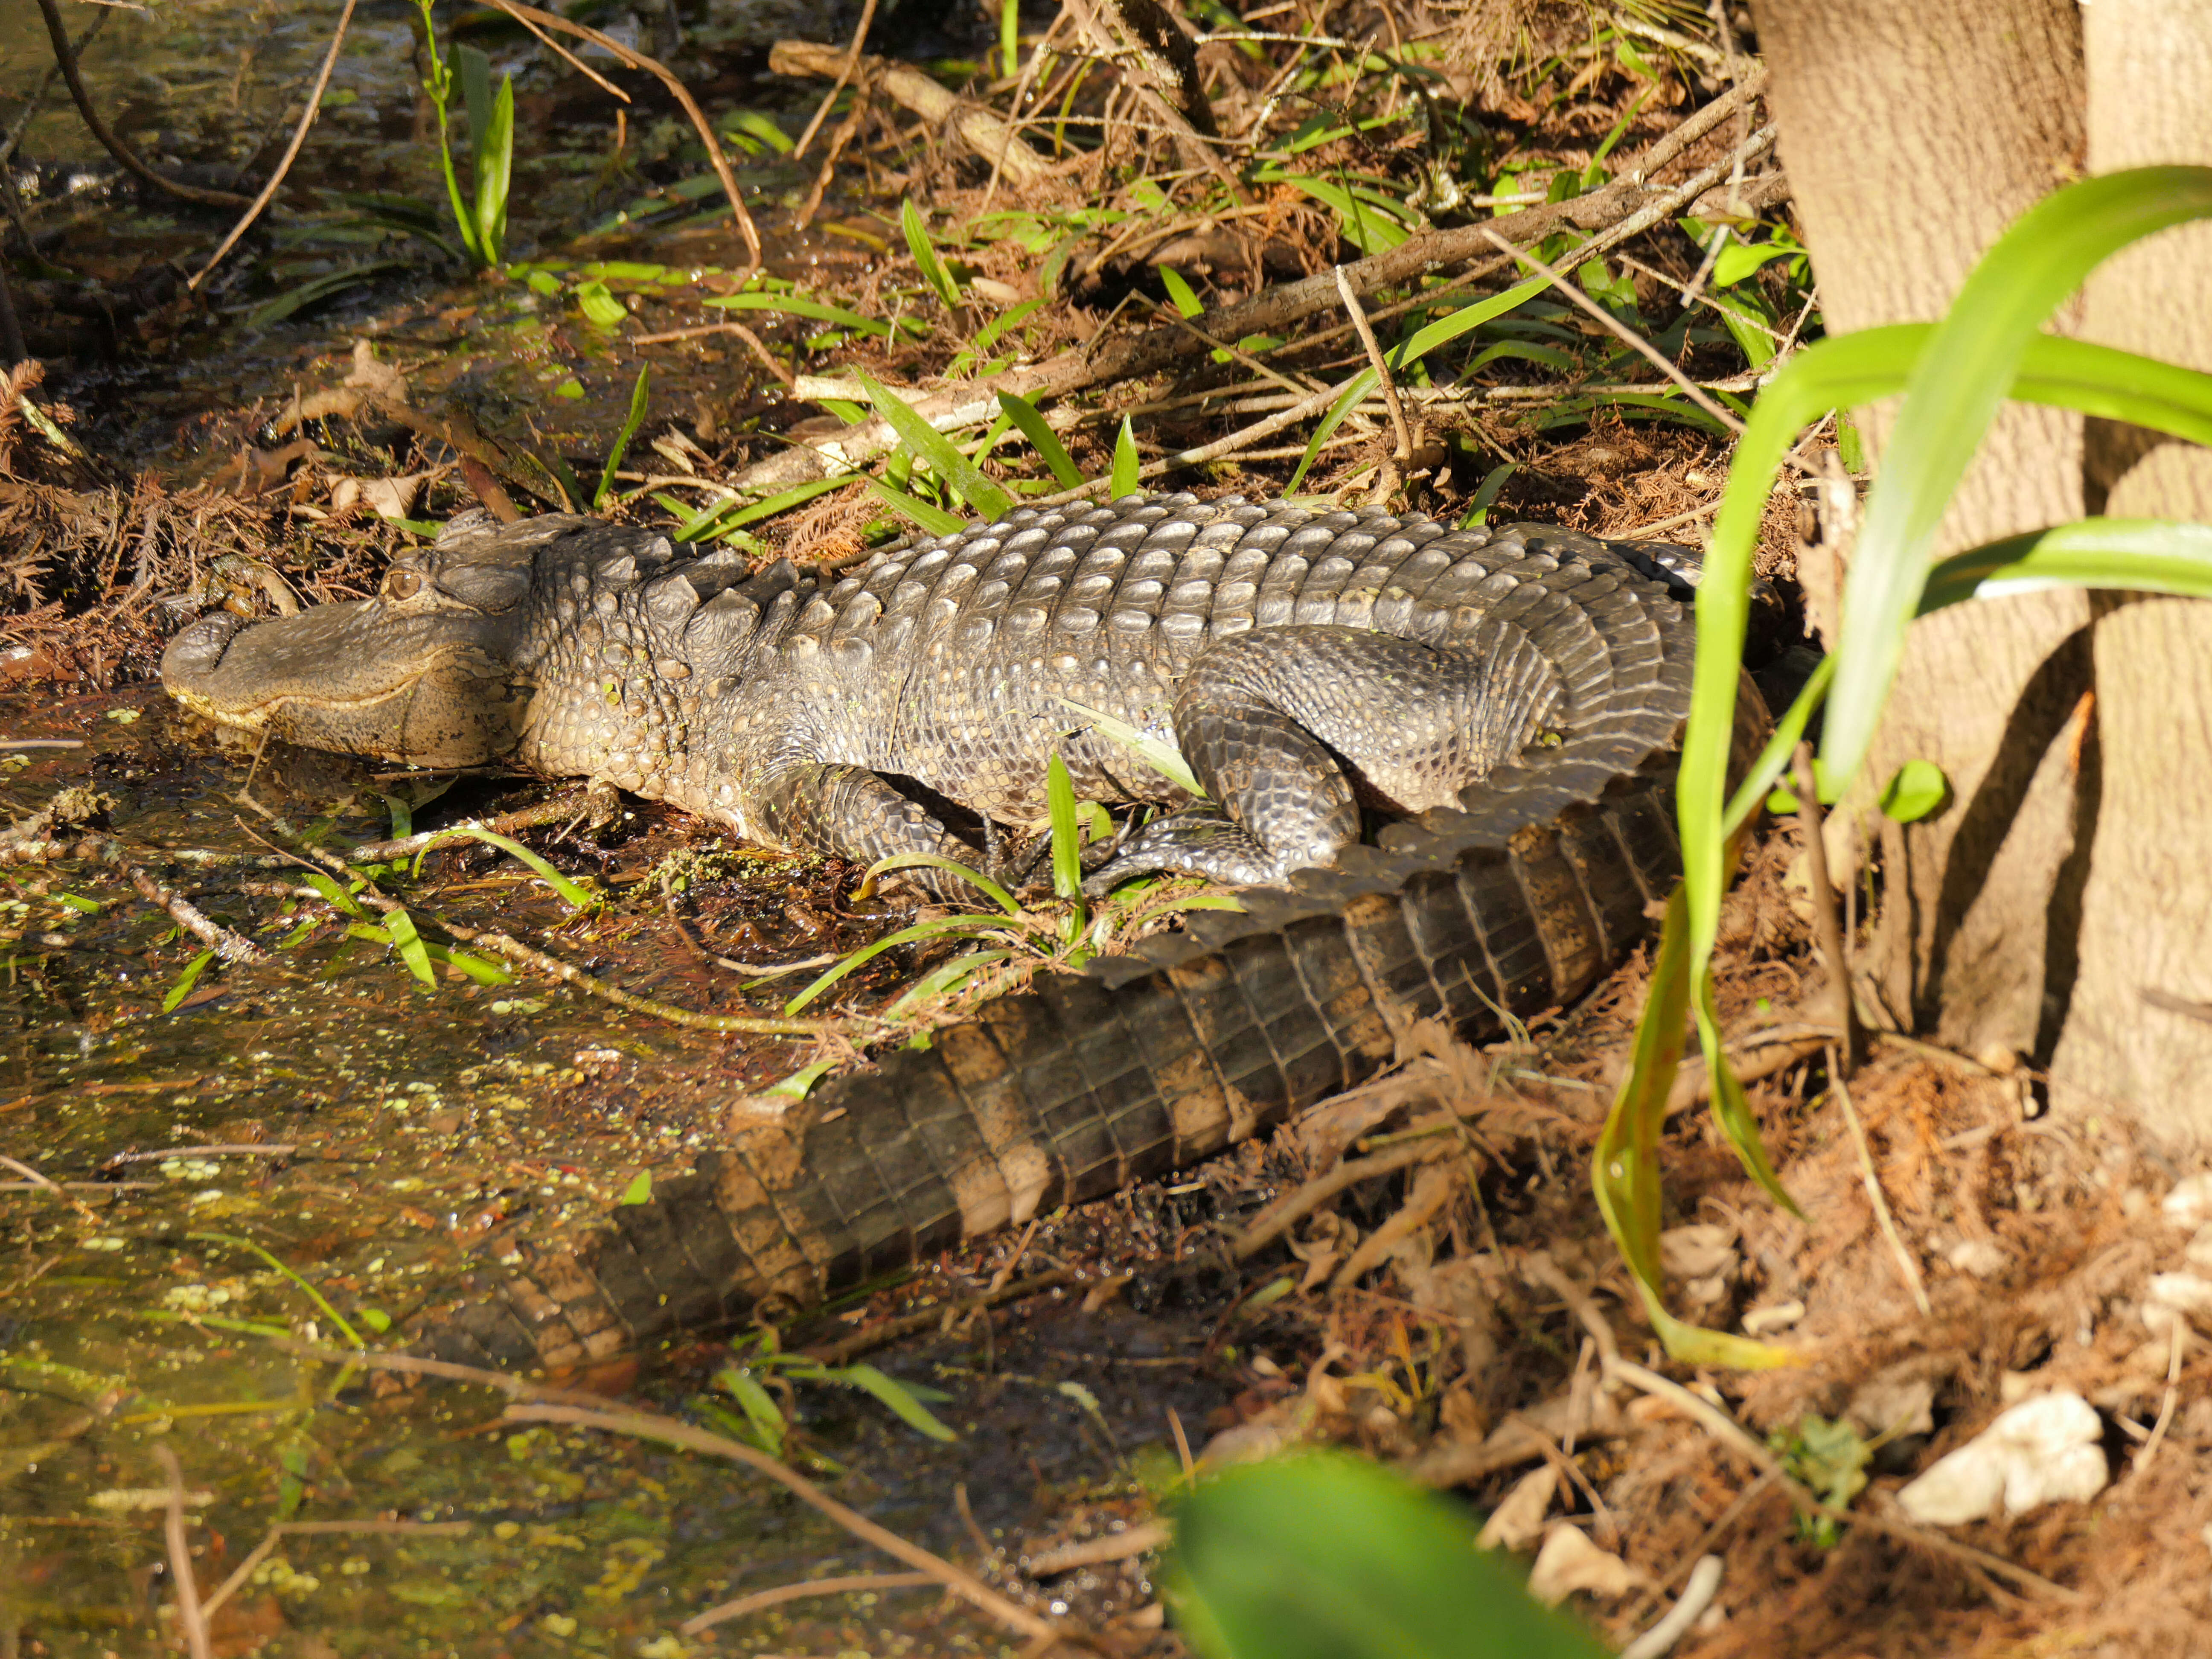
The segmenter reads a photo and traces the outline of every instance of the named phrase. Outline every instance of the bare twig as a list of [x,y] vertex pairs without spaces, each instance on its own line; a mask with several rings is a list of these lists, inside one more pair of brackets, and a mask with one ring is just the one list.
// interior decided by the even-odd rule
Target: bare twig
[[329,46],[312,88],[307,94],[306,106],[285,152],[256,197],[198,273],[186,281],[186,290],[197,290],[266,207],[289,173],[320,108],[321,101],[348,31],[358,0],[345,0]]
[[247,205],[246,198],[231,192],[205,189],[167,179],[150,167],[118,136],[100,114],[82,77],[76,53],[56,0],[38,0],[58,64],[83,121],[103,147],[131,174],[184,200],[210,207],[237,208]]
[[2172,1321],[2166,1384],[2159,1414],[2143,1445],[2131,1462],[2126,1484],[2131,1488],[2144,1478],[2166,1435],[2177,1407],[2188,1327],[2187,1320],[2177,1312]]
[[878,8],[878,0],[865,0],[861,15],[848,49],[841,61],[829,92],[823,97],[791,152],[793,161],[802,158],[826,118],[839,94],[852,79],[862,57],[866,41]]
[[1819,800],[1811,744],[1801,741],[1794,752],[1794,774],[1811,897],[1815,943],[1829,972],[1832,1018],[1840,1034],[1839,1058],[1844,1077],[1856,1073],[1863,1050],[1851,993],[1850,961],[1827,866],[1822,811]]
[[1712,398],[1662,353],[1606,310],[1554,267],[1525,250],[1516,248],[1485,226],[1485,235],[1502,251],[1544,276],[1554,288],[1621,341],[1656,366],[1700,408],[1739,436],[1744,428],[1741,420]]
[[1686,1634],[1711,1602],[1723,1580],[1724,1567],[1721,1556],[1706,1554],[1698,1560],[1682,1594],[1673,1608],[1621,1651],[1620,1659],[1661,1659]]
[[1920,1314],[1926,1318],[1933,1314],[1920,1267],[1904,1238],[1881,1186],[1871,1149],[1851,1097],[1836,1053],[1830,1049],[1831,1086],[1845,1117],[1861,1166],[1863,1186],[1878,1223]]
[[647,71],[659,79],[691,121],[731,206],[754,268],[762,262],[763,244],[718,137],[690,91],[675,74],[658,61],[596,29],[517,0],[488,0],[490,4],[526,25],[533,22],[589,40],[632,67]]
[[1409,464],[1413,455],[1413,444],[1392,374],[1366,315],[1341,264],[1333,268],[1333,274],[1347,315],[1368,355],[1397,437],[1398,443],[1396,459],[1401,465]]
[[[64,1184],[57,1183],[33,1167],[12,1157],[0,1154],[0,1166],[14,1170],[24,1176],[33,1189],[51,1192],[61,1198],[84,1218],[96,1224],[100,1218],[88,1206],[65,1190]],[[71,1183],[88,1186],[93,1183]]]
[[1362,1181],[1392,1173],[1435,1155],[1437,1144],[1425,1140],[1401,1144],[1384,1152],[1341,1164],[1265,1207],[1231,1243],[1231,1255],[1239,1261],[1249,1257],[1285,1231],[1337,1194]]
[[829,1595],[920,1587],[939,1583],[933,1574],[919,1572],[848,1575],[790,1583],[757,1592],[714,1606],[684,1621],[678,1628],[679,1634],[692,1637],[726,1621],[793,1601]]
[[517,1404],[503,1413],[507,1421],[555,1423],[595,1429],[728,1458],[768,1477],[854,1535],[925,1574],[1008,1628],[1035,1639],[1057,1641],[1073,1632],[1066,1626],[1039,1616],[995,1591],[970,1573],[891,1532],[839,1502],[782,1462],[755,1449],[670,1419],[647,1413]]
[[165,1441],[152,1449],[169,1482],[165,1530],[169,1570],[176,1594],[179,1624],[192,1659],[211,1659],[212,1649],[191,1562],[185,1516],[185,1490],[178,1458]]
[[268,952],[250,940],[215,921],[175,892],[161,885],[153,876],[135,863],[125,862],[121,868],[146,901],[166,912],[178,925],[208,945],[227,963],[258,963],[268,960]]
[[1023,1554],[1020,1563],[1024,1573],[1032,1578],[1042,1578],[1081,1567],[1127,1559],[1164,1547],[1172,1539],[1172,1530],[1165,1522],[1153,1522],[1128,1526],[1121,1532],[1097,1539]]
[[[912,66],[874,58],[861,60],[859,71],[862,81],[923,118],[933,128],[949,122],[978,155],[1000,164],[1019,187],[1040,185],[1052,175],[1054,165],[1019,139],[1013,126],[993,112],[963,102],[929,76]],[[784,40],[772,47],[769,64],[773,73],[797,76],[833,75],[836,49],[810,42]]]
[[758,336],[744,324],[726,321],[632,337],[628,343],[634,347],[721,335],[732,335],[741,340],[788,392],[796,384],[793,371],[774,356]]

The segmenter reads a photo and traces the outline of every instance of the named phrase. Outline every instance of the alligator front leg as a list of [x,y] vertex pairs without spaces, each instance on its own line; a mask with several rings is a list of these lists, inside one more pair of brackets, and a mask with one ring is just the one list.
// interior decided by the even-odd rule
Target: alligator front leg
[[1360,836],[1362,802],[1402,813],[1451,803],[1458,791],[1540,740],[1565,696],[1559,675],[1518,632],[1486,627],[1443,647],[1364,629],[1326,625],[1249,629],[1215,644],[1197,659],[1183,679],[1173,713],[1179,748],[1210,799],[1149,825],[1085,884],[1093,891],[1146,871],[1177,870],[1245,884],[1279,883],[1298,868],[1333,864]]
[[[770,839],[798,850],[832,854],[869,864],[898,854],[930,854],[972,866],[982,864],[975,848],[946,826],[920,803],[902,793],[878,773],[861,766],[829,762],[801,762],[776,771],[755,793],[752,805],[760,831]],[[908,878],[939,897],[974,897],[974,890],[949,873],[922,868],[908,872]]]

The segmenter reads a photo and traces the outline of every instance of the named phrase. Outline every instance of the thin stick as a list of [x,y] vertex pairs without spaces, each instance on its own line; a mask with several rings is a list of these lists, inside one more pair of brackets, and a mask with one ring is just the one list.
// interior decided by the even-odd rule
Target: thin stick
[[[100,1217],[81,1200],[70,1195],[61,1184],[54,1182],[35,1168],[12,1157],[0,1154],[0,1165],[21,1174],[34,1189],[51,1192],[62,1198],[88,1220],[98,1224]],[[93,1183],[72,1183],[88,1186]]]
[[204,1157],[227,1156],[283,1158],[293,1155],[299,1150],[295,1144],[217,1144],[116,1153],[102,1161],[101,1168],[190,1156]]
[[791,154],[794,161],[803,156],[841,92],[849,83],[863,53],[865,43],[878,7],[878,0],[866,0],[862,12],[847,52],[829,90],[817,106]]
[[211,1659],[211,1646],[191,1563],[184,1511],[185,1493],[178,1458],[165,1441],[154,1446],[154,1451],[169,1481],[165,1532],[169,1568],[176,1592],[179,1623],[192,1659]]
[[662,343],[718,335],[734,335],[742,340],[788,391],[796,385],[793,372],[774,356],[758,336],[745,325],[733,322],[721,322],[631,337],[628,343],[635,346]]
[[872,1592],[931,1585],[939,1582],[932,1574],[918,1572],[849,1575],[790,1583],[739,1597],[709,1608],[679,1625],[678,1634],[693,1637],[720,1623],[792,1601],[857,1592]]
[[[755,269],[762,264],[763,246],[758,231],[744,203],[738,185],[713,127],[683,82],[659,61],[619,42],[602,32],[517,0],[489,0],[489,3],[526,26],[533,21],[591,41],[630,66],[649,72],[660,80],[692,122],[730,204]],[[52,4],[53,0],[41,0],[41,4]]]
[[1376,337],[1343,266],[1340,264],[1333,267],[1335,282],[1349,319],[1363,344],[1379,381],[1381,392],[1398,439],[1396,459],[1401,465],[1410,462],[1413,451],[1413,441],[1395,381]]
[[1342,1164],[1266,1207],[1231,1244],[1233,1258],[1243,1261],[1335,1194],[1364,1180],[1394,1172],[1431,1157],[1436,1150],[1434,1142],[1420,1141],[1401,1144],[1385,1152]]
[[181,896],[164,886],[136,863],[125,862],[123,871],[147,901],[168,914],[179,925],[209,946],[227,963],[265,962],[268,958],[268,951],[212,920]]
[[187,291],[196,291],[267,206],[287,176],[317,115],[358,0],[345,0],[328,49],[293,136],[277,165],[246,210],[197,274],[186,282]]
[[1545,276],[1558,290],[1625,343],[1650,362],[1704,410],[1740,436],[1744,428],[1741,419],[1711,398],[1667,356],[1607,311],[1553,266],[1526,250],[1517,248],[1485,226],[1483,234],[1499,249]]
[[[538,25],[527,18],[517,19],[544,46],[607,93],[625,105],[633,102],[628,93],[584,63]],[[617,112],[618,122],[625,118],[622,112]],[[622,147],[618,138],[617,151]]]
[[2159,1414],[2149,1434],[2130,1465],[2127,1483],[2131,1488],[2146,1475],[2156,1453],[2161,1444],[2176,1409],[2188,1326],[2186,1318],[2175,1312],[2171,1328],[2171,1344],[2166,1389]]
[[131,174],[180,198],[204,205],[235,209],[246,205],[246,198],[231,192],[210,190],[171,180],[151,168],[117,135],[99,113],[84,83],[56,0],[38,0],[57,59],[82,119],[103,147]]
[[1171,1541],[1172,1529],[1164,1522],[1154,1522],[1131,1525],[1118,1534],[1024,1555],[1021,1565],[1024,1574],[1032,1578],[1041,1578],[1081,1567],[1124,1560],[1159,1549]]
[[1069,1630],[1017,1604],[959,1567],[892,1533],[835,1499],[783,1463],[755,1449],[675,1420],[645,1413],[520,1404],[507,1407],[503,1421],[555,1423],[600,1430],[727,1458],[763,1474],[860,1539],[921,1571],[1011,1629],[1034,1638],[1061,1639]]
[[1844,1077],[1854,1074],[1861,1062],[1863,1048],[1853,1002],[1848,949],[1837,910],[1836,895],[1830,881],[1824,836],[1824,815],[1819,801],[1811,744],[1801,741],[1795,752],[1793,767],[1811,896],[1815,943],[1829,972],[1832,1019],[1841,1036],[1839,1057]]
[[1881,1186],[1869,1142],[1833,1048],[1829,1053],[1832,1089],[1844,1113],[1857,1152],[1863,1185],[1878,1223],[1922,1316],[1932,1316],[1932,1306],[1926,1293],[1920,1268],[1901,1234]]
[[1718,1555],[1705,1555],[1698,1560],[1682,1594],[1672,1609],[1621,1651],[1620,1659],[1662,1659],[1689,1630],[1712,1601],[1723,1577],[1724,1563]]
[[1043,36],[1038,39],[1017,83],[1009,105],[1009,144],[1001,147],[993,158],[992,169],[977,214],[987,213],[992,207],[1012,143],[1026,125],[1020,113],[1053,40],[1068,15],[1064,9],[1056,12]]
[[0,748],[13,750],[52,749],[58,750],[82,748],[88,746],[84,739],[24,739],[0,737]]

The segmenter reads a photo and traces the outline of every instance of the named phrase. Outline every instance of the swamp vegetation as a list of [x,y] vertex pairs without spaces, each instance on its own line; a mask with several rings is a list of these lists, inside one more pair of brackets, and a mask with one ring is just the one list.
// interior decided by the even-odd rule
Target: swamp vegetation
[[[2212,1421],[2190,1334],[2212,1202],[2186,1173],[2206,1030],[2201,805],[2212,307],[2203,277],[2212,148],[2187,113],[2212,33],[2180,0],[1683,5],[1676,0],[1066,0],[1065,5],[375,0],[39,0],[0,15],[0,1654],[486,1654],[1857,1653],[2212,1651],[2201,1558]],[[822,569],[1012,507],[1142,489],[1393,504],[1462,525],[1528,518],[1705,547],[1698,681],[1680,781],[1686,881],[1652,946],[1593,998],[1480,1051],[1424,1030],[1391,1076],[1205,1167],[953,1250],[929,1270],[569,1376],[510,1379],[416,1360],[408,1338],[527,1238],[579,1234],[823,1077],[1234,896],[1187,878],[1081,897],[1079,850],[1117,827],[1056,779],[1030,889],[925,906],[878,872],[735,843],[668,809],[497,774],[385,773],[338,756],[228,747],[161,693],[162,643],[205,609],[260,616],[373,592],[386,561],[460,512],[588,511]],[[2073,1499],[1934,1521],[1908,1486],[2023,1395],[2080,1401]],[[1727,775],[1728,732],[1756,592],[1776,603],[1752,652],[1779,721],[1753,776]]]

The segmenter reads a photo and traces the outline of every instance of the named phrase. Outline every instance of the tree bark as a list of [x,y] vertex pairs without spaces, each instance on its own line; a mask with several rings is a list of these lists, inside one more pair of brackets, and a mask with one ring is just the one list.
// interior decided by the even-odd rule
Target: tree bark
[[[2051,1064],[2057,1102],[2134,1107],[2166,1139],[2212,1136],[2212,1097],[2193,1098],[2183,1079],[2212,1078],[2212,1023],[2188,1010],[2212,1000],[2212,605],[2050,592],[1963,606],[1916,625],[1861,796],[1908,758],[1934,759],[1952,783],[1951,805],[1912,827],[1869,818],[1881,844],[1885,901],[1869,978],[1893,1018],[1972,1052],[1996,1043]],[[1765,0],[1757,8],[1780,137],[1832,329],[1940,316],[1976,258],[2033,200],[2079,173],[2164,161],[2212,161],[2212,10],[2192,0]],[[2127,428],[2013,405],[1999,418],[1942,527],[1943,551],[2098,510],[2149,516],[2212,517],[2212,456]],[[2059,325],[2112,343],[2212,368],[2212,230],[2172,231],[2107,264]],[[1877,453],[1893,410],[1863,412]]]
[[[1832,331],[1940,318],[1977,259],[2019,213],[2081,168],[2084,68],[2073,0],[1769,0],[1758,9],[1783,154],[1815,264],[1825,315]],[[1993,1044],[2023,1052],[2045,1047],[2050,897],[2061,885],[2080,811],[2069,727],[2089,682],[2087,598],[2055,592],[1960,608],[1915,627],[1885,723],[1869,761],[1856,815],[1880,841],[1886,898],[1868,969],[1871,989],[1889,1018],[1974,1052]],[[2002,412],[1947,516],[1940,540],[1945,552],[2081,515],[2080,420],[2063,411],[2011,404]],[[1916,825],[1899,826],[1865,811],[1866,797],[1907,759],[1933,760],[1951,781],[1952,805]],[[1894,402],[1859,412],[1871,449],[1879,455],[1894,416]]]
[[[2100,603],[2094,649],[2101,797],[2080,907],[2079,974],[2051,1062],[2053,1097],[2079,1109],[2131,1104],[2169,1140],[2212,1140],[2212,603],[2115,597]],[[2088,80],[2088,162],[2094,173],[2146,165],[2212,162],[2212,9],[2199,0],[2100,0],[2082,10]],[[2103,342],[2212,371],[2212,225],[2198,223],[2149,238],[2100,266],[2087,285],[2082,332]],[[2091,422],[2086,439],[2089,506],[2117,515],[2212,519],[2212,452],[2106,422]]]

